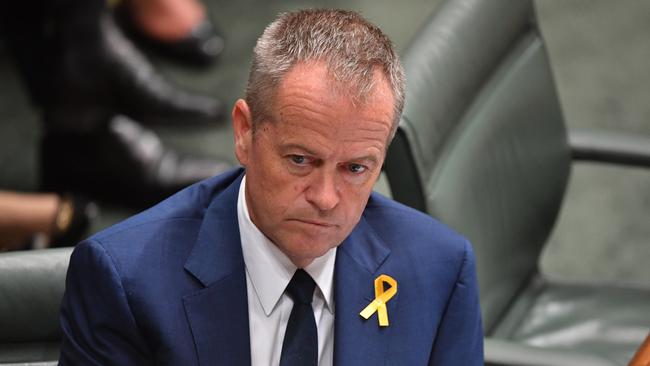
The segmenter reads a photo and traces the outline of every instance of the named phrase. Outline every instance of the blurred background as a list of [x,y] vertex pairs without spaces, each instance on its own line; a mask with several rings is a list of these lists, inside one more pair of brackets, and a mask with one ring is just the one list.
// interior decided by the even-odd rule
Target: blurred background
[[[565,117],[569,127],[601,127],[650,136],[650,2],[631,0],[568,0],[564,1],[536,1],[538,20],[545,39]],[[585,279],[648,286],[650,267],[646,263],[650,255],[650,173],[637,169],[579,164],[572,172],[564,209],[542,261],[543,272],[579,281]],[[219,98],[229,110],[235,100],[243,95],[252,48],[262,30],[279,12],[309,7],[337,7],[359,11],[391,37],[399,50],[403,50],[418,28],[438,5],[439,1],[341,0],[317,1],[277,0],[273,1],[243,0],[232,2],[210,0],[205,2],[209,15],[225,37],[225,49],[216,64],[198,69],[181,66],[151,54],[147,55],[159,71],[179,85]],[[38,112],[32,104],[5,44],[0,43],[0,190],[39,191],[38,149],[40,139],[44,132]],[[226,123],[216,127],[153,127],[167,145],[179,152],[234,162],[232,134],[227,115]],[[139,210],[100,200],[101,216],[92,223],[91,232],[104,228]],[[381,183],[377,189],[386,193],[388,188]]]

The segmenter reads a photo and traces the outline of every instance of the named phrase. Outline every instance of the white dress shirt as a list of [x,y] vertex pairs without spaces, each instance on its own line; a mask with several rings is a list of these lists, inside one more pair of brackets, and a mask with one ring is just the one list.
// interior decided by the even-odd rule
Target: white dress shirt
[[[246,179],[245,175],[240,186],[237,206],[240,235],[246,271],[251,355],[251,366],[275,366],[279,365],[285,331],[294,302],[284,291],[297,268],[256,226],[250,219],[245,194]],[[317,282],[312,305],[318,332],[319,366],[333,366],[334,322],[334,306],[333,279],[336,247],[315,260],[304,269]]]

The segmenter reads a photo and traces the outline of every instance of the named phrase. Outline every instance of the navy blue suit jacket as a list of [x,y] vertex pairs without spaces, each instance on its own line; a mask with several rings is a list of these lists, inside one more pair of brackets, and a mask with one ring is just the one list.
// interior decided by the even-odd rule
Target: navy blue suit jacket
[[[249,331],[246,281],[236,209],[242,170],[236,170],[193,185],[146,211],[95,235],[77,246],[71,259],[61,313],[61,323],[64,337],[59,365],[250,365]],[[430,217],[373,193],[360,221],[337,251],[334,281],[335,307],[334,365],[483,365],[482,332],[473,254],[467,241]],[[374,278],[385,273],[398,281],[398,292],[387,304],[390,326],[379,327],[376,313],[366,321],[358,314],[374,297]]]

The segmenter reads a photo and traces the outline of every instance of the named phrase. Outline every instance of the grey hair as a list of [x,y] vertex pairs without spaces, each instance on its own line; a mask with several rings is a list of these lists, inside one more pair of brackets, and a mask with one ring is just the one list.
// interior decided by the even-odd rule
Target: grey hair
[[405,78],[403,68],[390,40],[378,27],[368,22],[357,13],[350,11],[322,9],[314,9],[281,14],[264,30],[255,47],[246,92],[246,101],[250,108],[254,126],[261,121],[271,117],[268,109],[274,98],[276,90],[285,75],[297,63],[308,61],[325,61],[334,80],[348,87],[356,99],[360,100],[372,91],[375,83],[375,70],[380,70],[390,85],[394,99],[393,127],[390,136],[392,137],[399,121],[404,103]]

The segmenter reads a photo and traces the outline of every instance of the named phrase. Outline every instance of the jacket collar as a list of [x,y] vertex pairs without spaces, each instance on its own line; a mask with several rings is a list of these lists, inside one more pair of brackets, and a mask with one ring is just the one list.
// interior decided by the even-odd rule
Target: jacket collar
[[[374,279],[385,271],[389,271],[391,251],[363,216],[361,220],[350,235],[339,248],[337,255],[334,284],[335,288],[335,304],[336,311],[335,328],[334,364],[338,366],[368,364],[385,364],[389,343],[393,327],[379,327],[376,313],[366,321],[359,314],[374,298]],[[391,321],[395,321],[398,294],[387,303],[388,314]]]
[[183,300],[185,310],[194,340],[200,364],[205,365],[223,364],[228,365],[250,365],[249,327],[245,267],[241,248],[236,209],[238,191],[244,171],[240,170],[230,185],[212,199],[206,210],[194,247],[185,265],[185,269],[201,283],[205,288],[196,293],[185,296]]
[[243,176],[242,168],[230,185],[212,199],[207,208],[193,249],[185,265],[185,269],[201,282],[207,288],[237,270],[243,269],[244,263],[241,248],[237,216],[237,200],[239,187]]

